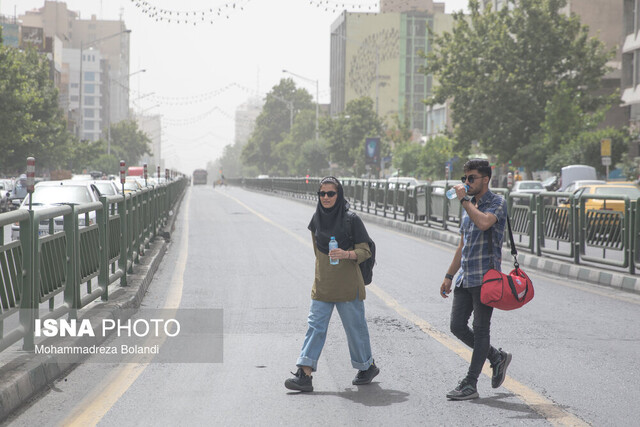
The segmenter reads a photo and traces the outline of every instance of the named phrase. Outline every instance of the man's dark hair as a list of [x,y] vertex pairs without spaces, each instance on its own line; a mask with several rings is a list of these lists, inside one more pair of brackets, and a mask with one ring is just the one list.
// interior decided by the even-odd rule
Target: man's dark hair
[[463,168],[465,173],[472,170],[476,170],[482,175],[491,178],[492,174],[492,170],[490,165],[488,161],[484,159],[471,159],[465,163]]

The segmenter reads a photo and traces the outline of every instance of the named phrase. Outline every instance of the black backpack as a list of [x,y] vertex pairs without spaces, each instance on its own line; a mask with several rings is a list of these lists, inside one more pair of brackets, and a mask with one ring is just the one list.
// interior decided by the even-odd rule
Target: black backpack
[[[376,263],[376,247],[374,241],[370,238],[368,242],[371,254],[371,257],[359,264],[364,282],[365,286],[372,282],[373,268]],[[352,218],[356,216],[356,214],[352,212],[348,211],[345,216],[345,219],[347,227],[346,227],[349,239],[353,242],[352,223]]]

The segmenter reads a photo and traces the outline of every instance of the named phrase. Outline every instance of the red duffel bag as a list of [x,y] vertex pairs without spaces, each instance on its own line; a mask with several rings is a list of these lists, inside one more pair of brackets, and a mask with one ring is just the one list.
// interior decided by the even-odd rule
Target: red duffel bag
[[509,274],[502,273],[494,269],[490,269],[483,277],[483,284],[481,290],[481,302],[486,305],[503,310],[513,310],[521,307],[530,301],[534,296],[534,289],[531,281],[525,272],[516,266]]
[[493,258],[492,254],[493,250],[491,230],[487,230],[489,244],[491,263],[490,268],[483,276],[483,283],[481,289],[481,302],[486,305],[503,310],[513,310],[521,307],[533,299],[534,295],[534,290],[532,282],[525,272],[520,269],[517,260],[517,252],[508,216],[507,217],[507,222],[511,248],[511,253],[514,257],[514,268],[509,274],[505,274],[493,268]]

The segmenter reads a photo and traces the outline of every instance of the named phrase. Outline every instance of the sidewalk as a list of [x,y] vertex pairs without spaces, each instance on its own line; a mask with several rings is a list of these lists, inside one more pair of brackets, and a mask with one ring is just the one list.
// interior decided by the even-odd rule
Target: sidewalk
[[[53,382],[74,368],[73,364],[59,362],[55,355],[34,354],[22,350],[22,339],[0,354],[0,422],[4,422],[9,415],[38,394],[53,387]],[[103,303],[99,298],[78,312],[78,319],[89,318],[95,330],[103,319],[123,318],[122,312],[130,313],[138,309],[167,249],[168,242],[158,235],[140,259],[140,263],[133,266],[133,273],[127,275],[128,287],[110,286],[110,300]],[[87,345],[87,337],[59,339],[61,344],[74,345]],[[175,205],[175,211],[164,228],[168,231],[172,231],[184,193]],[[90,344],[100,345],[106,338],[96,338]]]

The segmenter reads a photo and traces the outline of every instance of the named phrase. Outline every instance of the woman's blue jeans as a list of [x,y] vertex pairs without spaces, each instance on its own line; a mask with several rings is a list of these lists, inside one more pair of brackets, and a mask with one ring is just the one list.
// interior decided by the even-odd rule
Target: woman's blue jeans
[[373,362],[371,351],[369,334],[365,316],[364,301],[356,298],[352,301],[335,303],[312,300],[308,320],[308,328],[300,355],[296,364],[299,367],[307,366],[312,368],[312,371],[316,371],[318,361],[326,339],[329,322],[335,305],[340,316],[347,338],[351,358],[352,366],[359,370],[367,370]]

